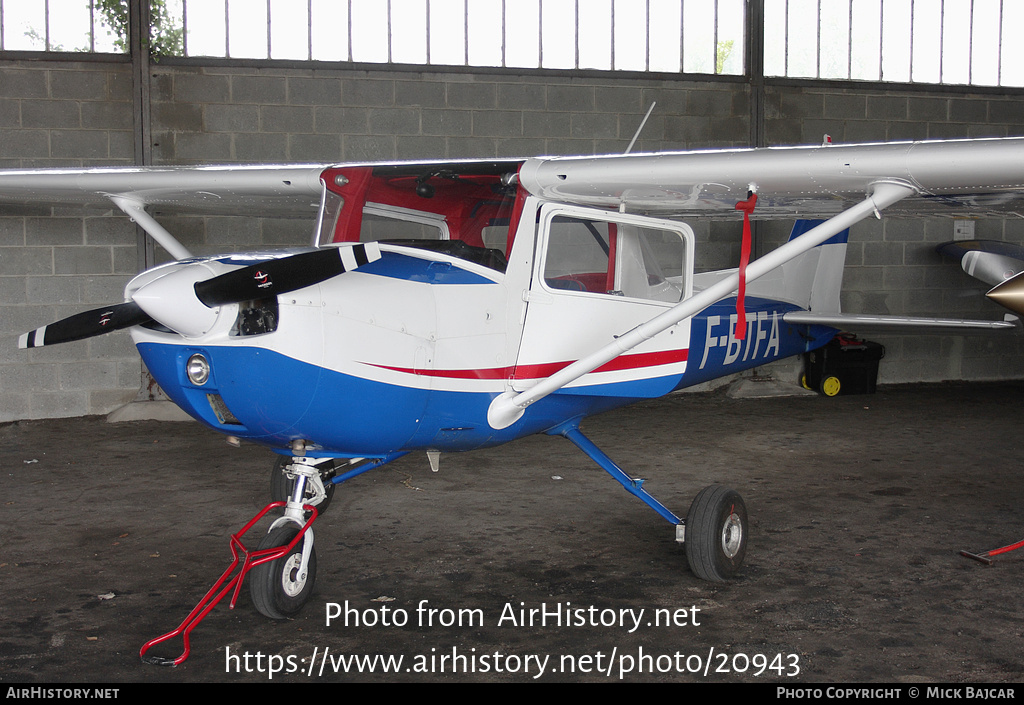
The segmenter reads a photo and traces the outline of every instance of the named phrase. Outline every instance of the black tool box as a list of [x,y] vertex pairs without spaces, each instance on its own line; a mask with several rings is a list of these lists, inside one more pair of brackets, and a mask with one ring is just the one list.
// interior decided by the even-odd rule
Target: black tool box
[[804,354],[804,373],[802,381],[804,387],[829,396],[852,394],[870,394],[875,392],[877,380],[879,361],[884,357],[885,347],[879,343],[858,339],[850,333],[840,333],[824,346],[811,352]]

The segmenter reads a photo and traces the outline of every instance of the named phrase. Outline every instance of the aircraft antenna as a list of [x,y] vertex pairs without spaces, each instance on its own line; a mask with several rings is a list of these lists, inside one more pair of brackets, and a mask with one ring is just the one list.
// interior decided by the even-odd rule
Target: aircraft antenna
[[652,103],[636,131],[633,137],[624,153],[625,154],[629,154],[645,125],[649,117],[653,111],[656,105],[656,101]]

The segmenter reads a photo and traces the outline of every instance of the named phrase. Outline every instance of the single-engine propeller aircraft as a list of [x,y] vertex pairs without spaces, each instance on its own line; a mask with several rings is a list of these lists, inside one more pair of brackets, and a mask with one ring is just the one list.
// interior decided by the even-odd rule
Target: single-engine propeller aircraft
[[[818,348],[842,329],[885,328],[976,332],[1016,328],[1013,322],[866,316],[840,313],[839,300],[848,228],[864,218],[885,214],[980,215],[1024,213],[1024,139],[1009,139],[702,151],[615,156],[371,164],[0,171],[0,201],[115,205],[141,226],[177,260],[141,273],[126,286],[124,302],[73,316],[21,336],[21,348],[40,347],[128,328],[149,371],[172,400],[203,424],[234,438],[265,445],[279,455],[271,485],[274,500],[241,533],[273,507],[285,508],[254,552],[232,536],[235,566],[243,553],[241,573],[229,582],[225,575],[179,629],[144,646],[183,633],[187,649],[173,664],[187,657],[189,631],[227,591],[237,591],[251,569],[250,591],[257,610],[274,619],[296,614],[310,597],[317,571],[312,524],[338,484],[413,451],[425,452],[436,470],[439,453],[487,448],[540,432],[565,437],[673,526],[695,576],[712,581],[728,580],[741,568],[747,546],[747,513],[739,493],[719,485],[700,490],[684,519],[662,505],[580,431],[585,417]],[[311,248],[195,258],[151,214],[171,207],[199,212],[315,216]],[[796,229],[789,242],[748,264],[746,251],[738,269],[695,273],[695,236],[686,218],[718,217],[748,222],[750,218],[819,218],[820,224]]]

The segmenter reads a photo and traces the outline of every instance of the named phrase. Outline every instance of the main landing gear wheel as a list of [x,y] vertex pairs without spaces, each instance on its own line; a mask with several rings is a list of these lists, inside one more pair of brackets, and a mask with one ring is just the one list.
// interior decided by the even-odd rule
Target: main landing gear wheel
[[[270,488],[272,501],[289,501],[294,487],[294,479],[289,479],[283,469],[291,462],[290,458],[283,456],[278,456],[271,471]],[[333,461],[327,461],[316,466],[325,490],[325,498],[320,504],[316,505],[319,515],[323,515],[330,503],[336,486],[329,480],[335,476],[335,466]],[[304,503],[309,503],[314,494],[311,482],[307,482],[304,498]]]
[[[315,546],[311,550],[305,576],[300,571],[304,541],[299,541],[289,554],[253,568],[249,575],[250,581],[250,595],[258,611],[269,618],[279,620],[292,617],[299,613],[311,596],[316,577],[317,566]],[[270,532],[261,541],[257,550],[287,546],[299,532],[299,528],[290,523]]]
[[701,491],[694,499],[687,515],[684,547],[691,571],[700,578],[712,582],[725,582],[737,574],[745,557],[747,534],[747,512],[742,499],[738,493],[724,486],[712,485]]

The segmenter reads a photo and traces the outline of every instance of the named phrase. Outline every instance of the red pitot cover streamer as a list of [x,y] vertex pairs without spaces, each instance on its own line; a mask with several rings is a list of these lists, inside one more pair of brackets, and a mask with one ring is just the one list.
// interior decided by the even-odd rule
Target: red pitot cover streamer
[[740,261],[739,266],[739,283],[737,301],[737,321],[733,337],[737,340],[744,340],[747,327],[745,312],[746,270],[751,255],[751,239],[750,216],[756,206],[757,195],[749,192],[747,200],[738,202],[734,208],[743,212],[744,218]]

